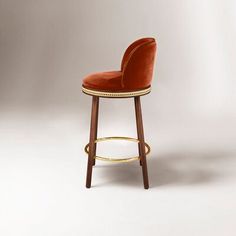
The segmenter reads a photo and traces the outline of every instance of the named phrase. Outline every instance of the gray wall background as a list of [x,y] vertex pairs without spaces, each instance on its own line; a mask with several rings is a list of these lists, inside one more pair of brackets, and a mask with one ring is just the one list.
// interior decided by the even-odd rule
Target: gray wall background
[[[140,37],[151,36],[157,38],[159,47],[153,83],[153,91],[151,95],[144,98],[145,110],[149,115],[164,116],[184,116],[188,115],[199,116],[234,116],[236,99],[235,86],[236,66],[235,68],[236,40],[236,3],[232,0],[171,0],[128,0],[113,1],[107,0],[94,1],[56,0],[37,0],[33,1],[25,0],[0,0],[0,105],[2,109],[11,110],[46,110],[51,108],[71,112],[89,112],[90,99],[82,94],[80,89],[82,78],[88,73],[113,69],[119,69],[120,61],[125,49],[131,42]],[[130,108],[128,102],[123,111],[127,113]],[[105,102],[105,107],[111,106]],[[116,104],[116,100],[110,102]]]
[[[236,0],[53,0],[0,0],[0,236],[62,236],[66,235],[93,236],[139,235],[177,236],[190,235],[213,236],[235,236],[236,200],[236,90],[236,56]],[[119,68],[122,55],[127,46],[134,40],[146,36],[151,36],[157,38],[159,46],[151,94],[142,98],[143,116],[146,142],[151,145],[151,153],[147,160],[151,190],[144,191],[142,187],[142,175],[138,162],[121,165],[113,165],[98,161],[93,173],[92,189],[87,191],[85,187],[87,156],[84,152],[84,145],[88,142],[91,104],[91,97],[82,94],[81,89],[82,78],[89,73]],[[134,110],[132,99],[101,99],[98,136],[125,136],[136,137]],[[120,142],[103,142],[98,145],[98,156],[126,156],[137,155],[137,147],[136,143]]]

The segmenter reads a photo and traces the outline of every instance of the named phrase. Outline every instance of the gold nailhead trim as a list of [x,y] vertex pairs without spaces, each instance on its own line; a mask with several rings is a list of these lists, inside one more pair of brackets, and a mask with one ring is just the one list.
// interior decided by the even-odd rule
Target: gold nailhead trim
[[87,89],[83,87],[82,86],[82,91],[87,94],[90,95],[94,96],[109,97],[131,97],[144,95],[150,93],[151,89],[151,87],[147,88],[148,89],[141,90],[130,92],[108,92],[98,91]]

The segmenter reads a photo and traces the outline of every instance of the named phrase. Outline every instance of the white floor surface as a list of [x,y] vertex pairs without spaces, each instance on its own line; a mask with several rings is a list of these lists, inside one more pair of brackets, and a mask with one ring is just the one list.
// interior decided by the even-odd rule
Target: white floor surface
[[[233,120],[224,120],[196,122],[183,122],[157,123],[156,128],[151,124],[147,122],[145,128],[147,138],[152,147],[152,152],[148,159],[150,190],[143,190],[141,169],[137,162],[126,164],[108,164],[98,161],[93,171],[92,189],[85,189],[85,181],[87,160],[82,148],[88,139],[87,122],[86,128],[82,129],[76,116],[56,116],[49,117],[42,114],[29,115],[3,114],[0,119],[0,236],[95,236],[101,235],[124,236],[138,235],[159,236],[194,236],[236,236],[236,135],[232,128]],[[121,142],[122,147],[116,151],[134,151]],[[112,151],[112,147],[105,151]]]

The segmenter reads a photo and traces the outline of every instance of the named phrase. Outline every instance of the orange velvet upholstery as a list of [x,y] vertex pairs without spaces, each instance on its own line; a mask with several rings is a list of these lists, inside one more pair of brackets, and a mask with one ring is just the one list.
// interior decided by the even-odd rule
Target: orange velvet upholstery
[[153,71],[154,62],[156,51],[156,43],[154,38],[142,38],[132,43],[126,50],[123,57],[121,64],[121,69],[118,71],[102,72],[91,74],[84,78],[82,86],[87,89],[98,91],[115,92],[124,92],[140,90],[145,89],[151,86]]

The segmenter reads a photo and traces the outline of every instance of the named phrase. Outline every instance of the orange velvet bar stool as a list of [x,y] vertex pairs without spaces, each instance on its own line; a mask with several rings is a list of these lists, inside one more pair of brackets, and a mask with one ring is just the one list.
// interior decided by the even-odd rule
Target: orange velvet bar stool
[[[151,83],[152,79],[155,55],[157,46],[154,38],[142,38],[132,43],[125,51],[121,64],[121,69],[117,71],[110,71],[91,74],[84,78],[82,86],[82,91],[86,94],[92,96],[92,106],[90,130],[90,138],[89,142],[85,147],[85,151],[88,155],[86,187],[91,188],[92,169],[95,164],[95,159],[114,162],[127,162],[137,160],[139,160],[142,169],[144,188],[149,189],[148,173],[147,169],[146,156],[150,151],[149,145],[145,142],[144,137],[142,117],[140,97],[151,92]],[[138,138],[120,137],[111,137],[97,138],[97,128],[98,120],[99,100],[100,97],[107,98],[134,98],[135,109],[137,130],[137,134]],[[98,142],[110,140],[116,140],[118,139],[137,142],[138,144],[138,156],[125,158],[116,158],[97,156],[96,153],[96,146]]]

